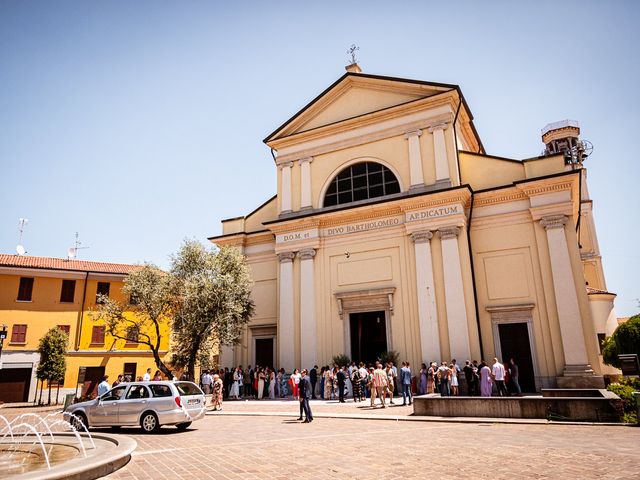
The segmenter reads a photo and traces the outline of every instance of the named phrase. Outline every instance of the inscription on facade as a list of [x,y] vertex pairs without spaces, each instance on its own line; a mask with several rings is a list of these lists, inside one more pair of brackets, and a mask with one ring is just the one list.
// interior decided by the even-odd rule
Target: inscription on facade
[[455,205],[452,205],[427,209],[423,210],[410,212],[406,213],[406,221],[409,222],[436,218],[448,216],[463,213],[462,207],[459,203]]
[[368,221],[345,225],[327,228],[323,230],[323,236],[328,237],[339,235],[362,232],[371,230],[375,230],[385,228],[401,225],[403,221],[402,217],[393,217],[391,218]]
[[302,231],[288,233],[284,234],[280,234],[276,236],[276,243],[280,244],[310,239],[318,237],[318,229],[311,229]]

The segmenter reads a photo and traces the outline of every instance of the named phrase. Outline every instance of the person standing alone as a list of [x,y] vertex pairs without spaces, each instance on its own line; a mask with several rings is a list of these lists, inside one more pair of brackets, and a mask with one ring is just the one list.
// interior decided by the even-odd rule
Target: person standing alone
[[[305,419],[302,423],[311,423],[313,420],[313,416],[311,410],[309,401],[312,395],[312,389],[311,382],[306,369],[302,369],[301,376],[299,383],[299,396],[301,408],[305,415]],[[300,415],[300,419],[303,417]]]
[[409,362],[403,362],[402,367],[400,371],[400,378],[402,391],[403,401],[403,406],[407,404],[407,396],[408,398],[408,404],[412,406],[411,385],[411,371]]

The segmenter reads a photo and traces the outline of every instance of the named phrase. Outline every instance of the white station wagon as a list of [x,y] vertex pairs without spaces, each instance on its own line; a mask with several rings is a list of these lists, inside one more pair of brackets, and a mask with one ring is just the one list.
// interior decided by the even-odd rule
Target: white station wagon
[[122,383],[96,399],[70,405],[65,411],[72,415],[70,420],[78,430],[82,429],[80,421],[87,427],[104,427],[139,426],[146,432],[156,432],[162,425],[174,425],[181,430],[188,428],[192,422],[204,417],[206,406],[205,395],[195,383],[182,381],[149,381],[141,382]]

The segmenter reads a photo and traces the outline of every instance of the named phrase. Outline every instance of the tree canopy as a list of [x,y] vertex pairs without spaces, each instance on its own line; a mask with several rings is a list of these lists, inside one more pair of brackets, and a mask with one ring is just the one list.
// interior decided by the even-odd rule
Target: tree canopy
[[173,374],[160,355],[163,321],[171,327],[171,368],[186,369],[192,379],[196,364],[207,365],[216,346],[237,344],[244,326],[249,320],[253,312],[253,303],[250,298],[251,284],[249,270],[240,251],[232,247],[224,247],[218,250],[208,249],[197,241],[187,240],[172,258],[169,272],[162,271],[154,265],[148,264],[130,273],[125,280],[123,290],[128,302],[120,302],[108,296],[99,296],[101,302],[94,318],[104,320],[107,332],[115,339],[128,340],[135,336],[137,343],[144,344],[152,351],[156,365],[169,379]]
[[602,352],[604,362],[609,365],[619,368],[621,367],[618,357],[619,354],[637,354],[640,358],[640,314],[632,317],[625,322],[619,325],[611,336],[606,338],[603,344],[603,348]]
[[174,352],[172,362],[177,368],[185,368],[193,378],[195,363],[206,364],[212,348],[216,345],[233,345],[239,342],[243,327],[249,320],[253,312],[254,305],[250,297],[251,289],[251,281],[248,267],[243,256],[237,248],[224,247],[217,251],[207,249],[196,241],[186,241],[180,250],[172,259],[171,273],[178,302],[172,318],[172,344]]

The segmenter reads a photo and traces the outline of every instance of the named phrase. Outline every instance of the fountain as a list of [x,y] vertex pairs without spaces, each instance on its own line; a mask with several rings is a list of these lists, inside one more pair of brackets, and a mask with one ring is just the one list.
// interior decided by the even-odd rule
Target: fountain
[[131,452],[135,449],[136,443],[127,437],[110,435],[101,433],[92,435],[79,417],[67,412],[56,411],[43,416],[33,413],[26,413],[10,418],[0,415],[0,479],[9,478],[64,478],[76,476],[87,479],[98,478],[116,470],[128,462]]

